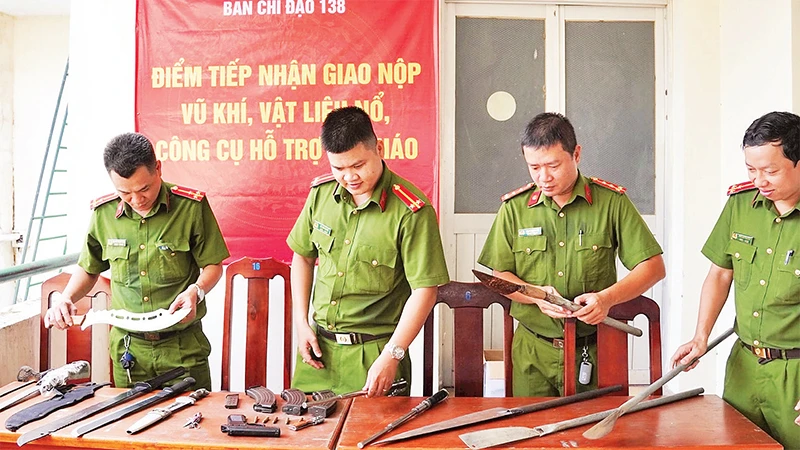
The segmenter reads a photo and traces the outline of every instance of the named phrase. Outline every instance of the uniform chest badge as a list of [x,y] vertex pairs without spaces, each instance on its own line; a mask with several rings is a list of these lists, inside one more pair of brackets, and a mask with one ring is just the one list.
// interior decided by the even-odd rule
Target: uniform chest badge
[[542,231],[543,233],[542,227],[532,227],[530,228],[519,229],[518,232],[518,236],[537,236],[542,235]]
[[125,239],[120,239],[110,238],[108,239],[107,240],[107,245],[111,247],[126,247],[127,245],[127,240]]
[[735,240],[749,245],[753,245],[754,237],[740,233],[736,232],[733,232],[731,238],[733,240]]
[[326,235],[330,236],[332,231],[332,229],[328,226],[318,221],[314,221],[313,229],[314,229],[321,232]]

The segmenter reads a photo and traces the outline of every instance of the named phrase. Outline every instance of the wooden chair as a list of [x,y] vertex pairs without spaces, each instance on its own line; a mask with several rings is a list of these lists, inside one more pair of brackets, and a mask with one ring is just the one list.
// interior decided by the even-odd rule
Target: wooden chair
[[[83,330],[78,326],[69,327],[65,332],[57,330],[45,328],[43,317],[50,305],[51,296],[55,292],[62,292],[67,285],[71,277],[70,273],[61,273],[44,281],[41,286],[40,351],[39,370],[42,371],[53,367],[53,353],[60,353],[53,348],[54,343],[52,338],[55,333],[61,333],[65,335],[66,345],[66,363],[81,360],[88,361],[92,367],[92,373],[101,375],[91,377],[98,381],[113,380],[112,368],[108,354],[108,336],[109,326],[96,325]],[[111,299],[111,288],[109,280],[101,275],[87,295],[92,301],[76,301],[77,315],[85,315],[90,308],[100,309],[108,309]],[[104,379],[107,370],[108,379]],[[89,380],[74,380],[80,382]],[[93,362],[93,353],[96,357]]]
[[[479,283],[469,283],[453,281],[439,287],[436,304],[443,303],[453,309],[454,321],[454,383],[456,396],[483,397],[483,311],[494,303],[500,304],[504,311],[504,356],[505,388],[506,396],[512,396],[512,378],[511,345],[513,334],[513,320],[509,314],[511,305],[510,300]],[[433,310],[425,322],[423,338],[424,356],[423,395],[430,396],[433,390]]]
[[248,294],[246,320],[246,342],[237,342],[237,350],[242,349],[245,353],[244,388],[266,385],[267,375],[268,326],[270,308],[269,281],[276,276],[280,276],[284,279],[283,378],[284,389],[290,387],[292,356],[292,299],[290,281],[290,266],[272,258],[256,258],[244,257],[230,264],[226,270],[226,285],[223,318],[222,370],[221,390],[230,390],[231,354],[231,337],[234,277],[240,275],[248,280]]
[[[628,395],[629,382],[628,375],[628,334],[601,324],[597,326],[598,358],[598,387],[605,387],[618,384],[622,385],[623,389],[614,395]],[[656,302],[646,296],[640,296],[632,300],[612,307],[608,316],[623,321],[632,321],[636,316],[643,314],[648,319],[650,364],[649,362],[650,384],[662,377],[662,362],[660,320],[660,309]],[[575,319],[567,319],[565,323],[565,363],[564,396],[576,393],[576,368],[575,361],[576,343],[575,332],[576,326]],[[654,395],[661,395],[663,390],[659,389]]]

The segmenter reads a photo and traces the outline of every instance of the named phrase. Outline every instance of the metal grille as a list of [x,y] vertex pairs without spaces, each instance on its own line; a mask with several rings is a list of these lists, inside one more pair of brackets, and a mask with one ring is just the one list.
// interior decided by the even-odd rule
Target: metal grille
[[456,18],[455,202],[455,213],[496,213],[500,203],[499,197],[531,180],[519,146],[519,137],[527,122],[535,115],[545,110],[545,61],[544,20],[477,18]]
[[576,129],[577,139],[583,150],[580,167],[583,174],[599,177],[627,187],[627,193],[642,214],[650,215],[655,213],[655,96],[654,22],[567,22],[565,32],[566,114]]

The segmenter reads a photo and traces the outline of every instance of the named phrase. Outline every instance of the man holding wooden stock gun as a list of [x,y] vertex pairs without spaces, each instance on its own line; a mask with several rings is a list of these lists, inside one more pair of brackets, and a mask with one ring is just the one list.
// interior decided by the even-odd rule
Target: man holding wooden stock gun
[[[299,346],[292,387],[308,392],[328,389],[341,393],[365,389],[370,397],[386,394],[395,379],[402,378],[410,382],[411,369],[406,350],[423,325],[435,302],[438,286],[449,281],[435,210],[421,191],[389,169],[382,159],[383,143],[376,138],[369,115],[357,107],[345,107],[331,112],[322,124],[321,142],[331,166],[331,172],[314,180],[305,205],[286,242],[293,251],[291,278],[293,297],[293,315],[298,334]],[[313,290],[313,320],[308,320],[314,277],[314,265],[318,258],[319,264]]]
[[[596,388],[596,325],[606,318],[611,306],[636,298],[665,276],[662,250],[633,204],[625,194],[626,189],[597,178],[583,176],[578,169],[582,148],[577,144],[574,129],[566,117],[556,113],[542,113],[533,118],[523,133],[521,147],[533,182],[505,195],[478,262],[492,269],[495,276],[515,283],[537,285],[550,294],[559,294],[583,306],[574,312],[540,299],[533,299],[518,292],[507,296],[514,301],[510,312],[520,323],[515,332],[512,350],[513,370],[513,390],[515,396],[563,396],[564,317],[578,318],[576,362],[579,392]],[[615,264],[617,254],[630,273],[618,281]]]
[[740,339],[734,344],[727,362],[723,398],[787,449],[800,449],[800,421],[795,410],[800,410],[800,324],[800,254],[800,187],[800,116],[786,112],[771,112],[755,120],[745,132],[742,144],[749,181],[733,185],[728,190],[728,200],[701,252],[713,263],[702,286],[697,326],[693,339],[679,348],[671,359],[672,365],[685,364],[706,351],[709,335],[727,299],[732,283],[734,287],[736,322],[734,330]]

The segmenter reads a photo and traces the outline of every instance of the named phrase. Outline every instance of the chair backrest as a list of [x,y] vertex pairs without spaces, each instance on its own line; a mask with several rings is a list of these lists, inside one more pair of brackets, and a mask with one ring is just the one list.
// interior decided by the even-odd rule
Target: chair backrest
[[[454,387],[456,396],[483,397],[483,377],[484,371],[483,350],[484,310],[496,303],[502,305],[504,318],[503,323],[505,390],[507,396],[512,396],[512,379],[511,344],[513,336],[513,320],[510,315],[511,300],[493,291],[479,283],[469,283],[453,281],[439,287],[436,304],[443,303],[453,309],[454,323],[454,350]],[[430,396],[433,390],[433,310],[425,322],[423,339],[424,353],[423,395]]]
[[[65,348],[65,359],[64,363],[82,360],[88,361],[92,367],[95,381],[113,380],[112,370],[108,350],[108,336],[109,326],[95,325],[84,330],[77,326],[70,327],[65,332],[44,327],[44,314],[50,306],[51,297],[54,292],[62,292],[67,285],[71,277],[70,273],[61,273],[44,281],[41,288],[40,349],[40,371],[52,368],[54,364],[54,354],[64,353],[60,348]],[[91,300],[84,299],[76,303],[77,315],[85,315],[91,308],[103,310],[109,308],[111,297],[110,280],[101,275],[87,295]],[[59,333],[65,337],[66,345],[52,338]],[[80,382],[89,380],[74,380]],[[108,378],[105,378],[107,370]],[[93,353],[95,357],[93,362]]]
[[[597,333],[598,351],[598,387],[605,387],[619,384],[623,386],[622,390],[614,395],[629,395],[628,334],[605,325],[599,324]],[[621,321],[631,321],[641,313],[648,319],[649,349],[649,360],[650,384],[662,377],[662,362],[660,320],[660,310],[658,304],[650,298],[644,296],[640,296],[632,300],[612,307],[608,316]],[[575,319],[567,319],[565,323],[565,369],[564,396],[576,393],[575,332]],[[660,388],[655,394],[660,396],[662,392]]]
[[290,387],[292,346],[292,300],[290,280],[290,266],[272,258],[256,258],[244,257],[228,265],[226,272],[226,280],[223,319],[222,368],[221,390],[230,390],[232,313],[234,293],[234,277],[240,275],[247,279],[248,287],[246,319],[246,338],[244,343],[237,343],[237,349],[243,349],[245,353],[245,369],[244,373],[245,389],[252,386],[266,386],[267,371],[268,330],[270,306],[270,294],[269,281],[277,275],[284,279],[283,376],[284,389]]

